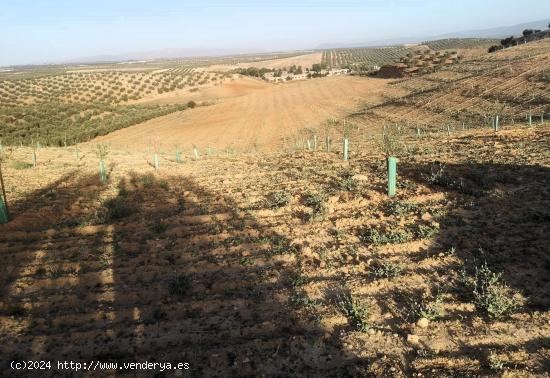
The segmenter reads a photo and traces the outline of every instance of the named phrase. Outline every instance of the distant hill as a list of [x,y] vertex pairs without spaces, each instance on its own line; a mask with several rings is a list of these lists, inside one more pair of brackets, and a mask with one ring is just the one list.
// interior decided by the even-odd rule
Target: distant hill
[[445,39],[452,38],[495,38],[499,39],[513,35],[520,35],[524,29],[547,29],[550,19],[536,21],[507,26],[493,28],[472,30],[460,31],[438,35],[419,37],[408,37],[388,39],[367,41],[355,43],[327,43],[318,45],[315,49],[325,49],[344,48],[359,47],[378,46],[404,44],[416,43],[420,43],[424,41]]
[[160,59],[173,59],[195,57],[206,57],[223,56],[245,54],[256,54],[265,53],[265,51],[257,49],[233,48],[229,49],[211,48],[168,48],[158,50],[139,52],[132,52],[113,55],[102,55],[83,57],[72,59],[63,63],[99,63],[112,62],[135,61],[144,61]]

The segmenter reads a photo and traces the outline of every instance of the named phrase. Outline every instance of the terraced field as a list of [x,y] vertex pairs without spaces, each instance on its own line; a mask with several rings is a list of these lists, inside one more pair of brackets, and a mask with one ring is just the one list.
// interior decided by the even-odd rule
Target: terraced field
[[472,49],[481,49],[484,51],[490,46],[500,42],[492,39],[464,38],[466,39],[455,38],[453,39],[447,39],[428,41],[413,46],[402,45],[378,47],[370,47],[346,48],[327,50],[323,51],[322,61],[328,68],[355,68],[362,67],[364,70],[392,63],[401,58],[414,55],[418,51],[424,51],[428,49],[435,51],[448,50],[458,50],[462,53]]
[[501,123],[510,125],[520,123],[525,124],[531,115],[531,123],[539,122],[550,114],[550,97],[547,72],[550,67],[550,40],[544,40],[508,49],[495,54],[488,54],[441,69],[434,73],[396,81],[392,85],[411,92],[406,96],[389,101],[382,105],[366,107],[364,113],[355,120],[368,125],[384,122],[395,122],[426,130],[440,130],[449,128],[461,128],[463,122],[467,125],[485,125],[490,126],[492,118],[499,114]]
[[419,47],[391,46],[386,47],[368,47],[362,48],[336,49],[323,51],[322,61],[328,68],[341,68],[357,66],[364,66],[372,68],[376,66],[380,67],[380,66],[391,63],[400,58],[405,57],[408,53],[412,53]]
[[[93,150],[83,149],[78,160],[73,149],[39,149],[37,168],[24,168],[18,163],[30,160],[31,150],[17,147],[3,167],[14,220],[0,228],[1,275],[0,329],[2,361],[59,358],[70,360],[134,361],[157,360],[190,363],[193,376],[260,375],[327,376],[482,376],[506,372],[509,376],[541,375],[548,371],[550,324],[549,238],[550,126],[505,128],[498,133],[487,130],[405,137],[406,152],[400,155],[398,196],[391,201],[385,194],[385,163],[374,141],[351,145],[351,163],[344,165],[338,152],[303,152],[212,157],[195,161],[187,154],[179,165],[168,155],[162,157],[159,171],[150,166],[151,156],[113,149],[107,158],[109,182],[100,185]],[[484,282],[485,262],[492,273],[503,273],[486,288],[514,300],[498,299],[504,311],[488,306],[472,284]]]
[[[396,96],[407,93],[398,88],[394,89],[387,87],[388,80],[367,80],[358,77],[340,76],[317,80],[297,81],[282,85],[267,84],[259,80],[245,79],[218,88],[211,96],[219,96],[220,101],[212,105],[175,113],[117,131],[95,139],[91,143],[108,143],[115,148],[144,151],[155,140],[162,144],[162,150],[173,151],[175,143],[189,151],[194,145],[203,151],[210,147],[220,150],[228,148],[250,151],[256,149],[272,150],[292,146],[312,130],[316,130],[330,117],[338,118],[358,109],[367,101],[373,104],[383,102],[388,94]],[[227,97],[230,92],[233,96]]]
[[469,49],[482,47],[486,49],[492,45],[500,43],[500,40],[495,39],[477,38],[450,38],[448,39],[444,39],[428,41],[421,43],[424,45],[435,51],[446,50]]

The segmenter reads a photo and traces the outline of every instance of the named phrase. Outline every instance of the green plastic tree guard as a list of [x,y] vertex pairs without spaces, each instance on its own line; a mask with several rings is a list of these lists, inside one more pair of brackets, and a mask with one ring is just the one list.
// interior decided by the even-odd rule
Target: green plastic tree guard
[[387,160],[388,174],[388,197],[392,197],[396,195],[396,191],[397,171],[397,159],[394,157],[390,156]]
[[544,122],[544,114],[545,113],[541,114],[540,123],[543,124]]
[[309,139],[307,141],[307,147],[308,151],[311,151],[312,147],[311,149],[311,143]]
[[176,161],[178,164],[182,162],[181,157],[181,153],[182,152],[178,151],[176,153]]
[[494,118],[493,123],[493,127],[495,132],[497,132],[499,129],[499,117],[498,115]]
[[317,137],[318,136],[314,135],[313,144],[313,148],[315,152],[317,149]]
[[331,140],[330,136],[326,136],[326,141],[325,139],[326,144],[326,148],[327,152],[330,152],[331,150]]
[[349,140],[346,138],[344,138],[343,149],[343,159],[344,161],[348,161],[349,157]]
[[105,183],[107,181],[107,177],[106,173],[105,164],[103,160],[102,159],[99,163],[99,171],[100,181],[101,183]]
[[528,119],[529,125],[530,126],[532,126],[532,115],[529,115]]
[[37,152],[33,151],[32,161],[33,167],[36,167],[37,165],[37,158],[36,153]]
[[199,158],[199,154],[197,148],[193,148],[193,152],[195,160],[198,160]]
[[0,224],[4,224],[8,222],[9,220],[7,209],[1,197],[0,198]]

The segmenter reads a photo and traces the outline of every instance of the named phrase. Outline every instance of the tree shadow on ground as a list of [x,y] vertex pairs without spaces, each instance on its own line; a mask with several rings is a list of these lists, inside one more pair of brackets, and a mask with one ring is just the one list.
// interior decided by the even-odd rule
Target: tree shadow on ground
[[[273,224],[261,220],[234,198],[188,177],[131,174],[115,183],[116,195],[100,202],[114,187],[98,185],[96,176],[71,180],[68,176],[14,204],[15,220],[1,228],[0,247],[6,254],[9,277],[2,285],[2,339],[3,365],[13,359],[46,359],[115,362],[127,361],[189,362],[193,375],[204,376],[372,376],[372,365],[391,376],[402,374],[395,367],[410,373],[414,350],[405,356],[381,355],[368,359],[347,351],[340,336],[341,327],[337,327],[329,334],[296,305],[303,299],[293,281],[300,275],[300,246],[276,230]],[[465,265],[484,259],[494,270],[502,271],[504,281],[525,296],[527,309],[548,310],[548,255],[544,253],[548,245],[549,171],[544,167],[464,164],[447,165],[441,173],[436,166],[421,164],[402,164],[400,175],[421,185],[429,181],[436,189],[456,192],[460,206],[440,218],[441,228],[426,255],[430,256],[452,246]],[[464,346],[450,357],[486,357],[487,346]],[[534,339],[514,346],[535,353],[547,344]],[[388,324],[389,332],[407,332],[398,325],[408,320]],[[439,371],[443,376],[463,373],[443,366]],[[390,301],[381,293],[373,299],[382,307]],[[399,309],[382,308],[399,319]],[[474,373],[485,374],[485,368]]]
[[[530,314],[550,310],[550,169],[544,166],[530,165],[458,163],[445,165],[435,162],[431,164],[401,164],[400,175],[419,184],[427,184],[437,191],[447,191],[453,197],[455,202],[448,212],[438,217],[440,228],[435,238],[423,255],[428,256],[437,256],[443,251],[449,251],[460,260],[459,266],[446,266],[455,272],[455,278],[464,274],[471,275],[484,264],[493,272],[502,272],[501,280],[514,292],[520,294],[524,299],[520,309]],[[523,366],[533,372],[544,372],[548,365],[542,356],[548,345],[548,338],[538,338],[534,332],[531,340],[517,339],[513,345],[494,343],[490,345],[462,345],[457,352],[449,353],[448,358],[474,358],[485,363],[481,368],[468,374],[484,374],[490,372],[488,350],[515,351],[524,350],[537,361],[533,366]],[[466,302],[473,302],[472,291],[460,279],[454,282],[431,283],[431,292],[441,288]],[[469,324],[473,329],[472,315],[455,311],[445,317]],[[454,370],[450,367],[440,366],[435,370],[443,376],[460,374],[460,370]],[[478,314],[490,321],[488,314],[478,309]],[[419,274],[438,274],[433,271],[427,272],[418,271]],[[518,364],[507,368],[522,369]],[[409,296],[419,298],[412,290]]]
[[[32,193],[13,206],[14,213],[21,212],[0,237],[0,245],[7,246],[11,278],[3,283],[3,302],[19,310],[2,309],[3,324],[2,367],[8,368],[9,361],[30,359],[117,362],[189,362],[192,375],[203,376],[344,376],[363,363],[354,356],[341,354],[339,341],[322,338],[324,330],[304,319],[299,310],[288,303],[296,293],[291,281],[299,273],[296,260],[300,247],[268,225],[259,222],[252,213],[242,210],[234,199],[214,192],[188,177],[168,177],[160,180],[157,176],[132,173],[116,183],[118,194],[100,202],[108,187],[99,185],[93,176],[70,181],[66,176],[45,189]],[[36,214],[36,222],[27,223],[26,214]],[[42,208],[53,212],[49,218],[42,218]],[[55,193],[56,200],[44,198],[44,193]],[[120,369],[117,373],[137,373]],[[69,373],[54,370],[49,374]]]
[[543,311],[550,309],[550,236],[550,171],[549,167],[499,164],[445,164],[434,163],[430,165],[402,165],[401,174],[411,180],[427,182],[435,188],[453,191],[458,195],[458,207],[441,217],[441,230],[436,237],[434,244],[439,249],[455,248],[457,256],[466,265],[477,265],[486,261],[491,269],[503,273],[503,280],[527,299],[526,305],[529,309]]

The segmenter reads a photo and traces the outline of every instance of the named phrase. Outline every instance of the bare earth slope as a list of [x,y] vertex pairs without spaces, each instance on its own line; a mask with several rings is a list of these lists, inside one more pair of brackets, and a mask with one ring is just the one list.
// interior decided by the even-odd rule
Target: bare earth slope
[[[489,129],[407,138],[409,152],[400,156],[398,196],[392,201],[386,197],[384,160],[373,142],[352,146],[350,165],[343,165],[340,154],[321,151],[212,157],[176,164],[171,155],[162,155],[158,172],[149,165],[152,156],[114,150],[107,158],[109,181],[103,185],[98,182],[97,161],[86,148],[78,161],[71,149],[39,149],[37,169],[14,170],[11,161],[27,161],[32,151],[18,147],[6,167],[6,180],[14,221],[0,227],[0,340],[0,369],[8,369],[11,360],[136,361],[189,362],[191,376],[268,376],[483,377],[504,373],[509,377],[543,376],[549,370],[550,314],[550,212],[550,124],[533,127],[508,127],[496,134]],[[491,272],[502,272],[503,298],[514,298],[519,307],[497,319],[492,317],[506,300],[492,296],[488,307],[474,295],[471,279],[486,261]],[[132,372],[138,376],[151,376],[151,371]],[[117,376],[120,372],[111,370],[100,375]],[[422,317],[429,318],[428,325],[416,322]],[[42,375],[60,376],[54,369]]]
[[467,124],[490,124],[490,118],[498,114],[502,121],[510,123],[517,122],[524,122],[529,114],[538,119],[543,112],[550,113],[550,77],[548,73],[550,68],[550,38],[510,48],[491,54],[486,54],[456,65],[449,66],[435,73],[397,81],[392,85],[411,92],[408,95],[382,105],[366,108],[363,122],[373,125],[384,121],[406,123],[426,129],[440,129],[448,127],[460,127],[463,121]]
[[322,52],[313,53],[278,59],[266,60],[255,62],[240,63],[233,65],[213,65],[205,68],[202,70],[213,71],[226,71],[238,68],[245,68],[249,67],[264,68],[277,69],[288,68],[294,65],[303,67],[303,69],[310,68],[314,64],[322,63]]
[[[392,85],[380,80],[343,77],[245,89],[219,99],[219,103],[147,122],[101,138],[113,144],[106,160],[108,180],[100,184],[95,146],[36,149],[37,167],[31,167],[32,148],[14,147],[3,149],[3,167],[12,220],[0,228],[0,371],[9,372],[11,361],[72,361],[189,363],[189,371],[124,371],[78,372],[78,376],[159,376],[436,377],[548,377],[550,362],[550,117],[526,124],[524,111],[541,112],[549,108],[547,85],[548,43],[543,41],[500,52],[480,60],[424,77],[403,80]],[[334,130],[332,149],[273,151],[266,153],[237,153],[230,149],[202,155],[207,145],[247,145],[257,141],[273,147],[279,138],[347,111],[367,100],[374,102],[401,91],[414,95],[361,109],[352,117],[350,161],[342,161],[340,129]],[[403,148],[399,150],[397,196],[388,199],[385,156],[371,131],[390,122],[400,123]],[[504,116],[500,131],[492,131],[483,114],[495,114],[496,99],[508,107],[496,109]],[[145,147],[153,137],[161,141],[158,170],[152,164],[153,152]],[[181,163],[175,162],[174,143],[186,147]],[[76,375],[54,369],[40,372],[42,376]],[[201,157],[192,158],[189,144],[200,143]],[[467,116],[464,129],[458,125],[460,113]],[[422,126],[420,136],[411,126]]]
[[[113,148],[135,149],[142,150],[154,140],[158,140],[166,147],[172,148],[175,143],[187,148],[194,144],[202,148],[210,147],[223,148],[227,146],[246,147],[257,145],[264,147],[280,146],[282,137],[295,137],[303,128],[315,128],[329,117],[339,117],[367,102],[374,103],[381,102],[384,95],[392,90],[387,88],[387,80],[383,80],[353,77],[330,77],[326,78],[292,82],[282,85],[268,85],[259,90],[244,91],[242,96],[223,99],[214,105],[197,108],[159,118],[95,139],[92,143],[104,142],[111,144]],[[394,93],[404,93],[397,88]]]

